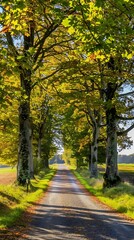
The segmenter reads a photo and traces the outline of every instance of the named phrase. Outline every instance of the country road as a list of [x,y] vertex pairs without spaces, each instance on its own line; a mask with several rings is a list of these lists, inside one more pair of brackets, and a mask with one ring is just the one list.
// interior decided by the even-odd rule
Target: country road
[[114,212],[97,201],[95,201],[95,198],[89,195],[85,189],[80,185],[70,171],[66,168],[64,164],[60,164],[57,173],[53,179],[49,188],[47,192],[42,200],[38,205],[33,216],[32,221],[30,224],[30,228],[25,239],[34,240],[87,240],[85,239],[94,240],[134,240],[134,223],[128,221],[124,219]]

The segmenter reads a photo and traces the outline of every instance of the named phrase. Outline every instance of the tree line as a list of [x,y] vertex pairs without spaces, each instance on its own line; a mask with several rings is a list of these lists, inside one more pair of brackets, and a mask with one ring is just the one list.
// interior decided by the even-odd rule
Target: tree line
[[123,0],[115,1],[111,0],[105,1],[95,0],[97,1],[82,0],[78,1],[36,0],[16,0],[10,1],[2,0],[0,7],[0,34],[1,62],[0,66],[1,70],[0,78],[1,112],[0,122],[1,134],[1,145],[0,149],[1,155],[1,161],[8,163],[17,164],[17,179],[19,184],[26,184],[27,179],[31,179],[34,175],[35,170],[41,167],[49,167],[48,159],[53,155],[62,140],[66,152],[71,152],[71,156],[77,159],[77,165],[79,168],[83,159],[88,162],[91,177],[98,177],[98,161],[106,161],[106,168],[104,176],[104,186],[112,186],[121,181],[118,173],[117,154],[117,144],[121,149],[132,144],[131,140],[127,137],[127,133],[134,127],[133,102],[134,95],[133,86],[134,82],[133,73],[133,2],[130,0]]

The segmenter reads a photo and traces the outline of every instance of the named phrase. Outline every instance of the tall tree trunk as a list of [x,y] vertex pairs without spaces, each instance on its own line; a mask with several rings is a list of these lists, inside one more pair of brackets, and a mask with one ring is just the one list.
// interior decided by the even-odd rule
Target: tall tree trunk
[[98,142],[99,132],[99,128],[98,124],[95,124],[93,128],[93,140],[91,146],[91,157],[90,172],[90,177],[93,178],[91,177],[97,178],[98,176],[98,165],[97,167],[98,161]]
[[80,168],[79,159],[77,159],[76,162],[76,169],[79,169]]
[[100,113],[101,112],[95,109],[94,110],[93,112],[89,111],[89,115],[92,123],[92,128],[93,132],[91,148],[91,152],[90,167],[90,177],[95,178],[99,177],[98,176],[98,141],[100,129],[101,120],[102,118]]
[[41,161],[41,137],[39,135],[38,142],[38,151],[37,155],[38,163]]
[[44,161],[44,166],[45,168],[49,168],[49,162],[47,157]]
[[91,148],[91,158],[90,173],[90,177],[93,178],[94,177],[95,179],[98,175],[98,171],[97,164],[98,161],[97,158],[98,150],[97,152],[98,145],[97,147],[96,143],[92,143]]
[[33,48],[34,40],[34,26],[33,21],[29,21],[29,28],[28,26],[29,35],[24,35],[24,46],[23,51],[25,58],[25,60],[24,60],[27,64],[27,68],[23,67],[22,63],[19,64],[20,76],[21,90],[22,88],[21,97],[21,101],[19,111],[19,143],[18,164],[18,176],[17,174],[19,184],[25,185],[28,180],[34,175],[33,164],[32,143],[32,129],[30,115],[30,103],[31,89],[32,81],[31,83],[32,69],[32,65],[29,66],[29,55],[28,51],[32,46]]
[[19,143],[18,162],[18,173],[17,175],[18,179],[18,183],[24,185],[26,184],[26,181],[33,177],[33,164],[32,145],[32,129],[30,115],[30,104],[31,84],[31,79],[30,81],[31,75],[31,71],[29,70],[25,70],[25,74],[23,73],[20,74],[21,83],[22,91],[22,97],[19,109]]
[[43,113],[43,118],[41,123],[39,123],[38,128],[38,151],[37,156],[39,164],[41,161],[41,151],[42,141],[44,134],[44,129],[46,121],[46,117]]
[[89,153],[87,157],[87,160],[89,172],[91,171],[91,144],[89,144]]
[[[106,156],[106,168],[104,176],[104,187],[111,187],[116,185],[120,182],[120,178],[118,174],[118,167],[117,160],[118,156],[117,151],[117,126],[116,110],[115,106],[110,106],[112,107],[107,108],[106,112],[107,130],[107,137]],[[113,96],[114,96],[115,86],[111,84],[109,84],[107,94],[107,101],[110,100],[112,100]]]

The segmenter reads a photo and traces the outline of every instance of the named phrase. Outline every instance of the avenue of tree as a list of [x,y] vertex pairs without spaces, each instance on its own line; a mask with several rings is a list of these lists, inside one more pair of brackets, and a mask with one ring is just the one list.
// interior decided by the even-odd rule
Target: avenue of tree
[[121,180],[118,173],[117,155],[118,151],[117,146],[121,149],[131,146],[132,142],[126,134],[134,127],[134,97],[133,58],[134,48],[133,44],[134,28],[133,1],[129,0],[110,0],[106,1],[100,0],[74,0],[70,1],[62,0],[45,0],[11,0],[13,1],[2,0],[0,6],[0,54],[1,58],[0,67],[0,103],[1,107],[0,124],[0,162],[5,164],[13,165],[17,165],[17,179],[18,183],[24,185],[33,177],[35,172],[42,168],[49,168],[49,160],[57,151],[59,145],[63,144],[64,148],[64,155],[76,160],[78,168],[85,163],[89,166],[90,177],[98,177],[98,162],[106,162],[106,167],[104,177],[104,187],[110,187],[118,184]]

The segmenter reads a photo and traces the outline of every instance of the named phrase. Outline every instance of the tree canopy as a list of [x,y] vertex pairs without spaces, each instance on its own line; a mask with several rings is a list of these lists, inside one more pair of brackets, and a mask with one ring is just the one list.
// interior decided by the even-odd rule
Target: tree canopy
[[104,177],[104,186],[112,186],[121,180],[118,175],[117,152],[117,144],[121,147],[132,145],[131,139],[127,138],[127,134],[134,126],[133,104],[134,96],[133,86],[134,82],[133,73],[133,33],[134,29],[133,22],[133,1],[129,0],[114,0],[102,1],[98,0],[60,1],[24,0],[26,1],[16,0],[10,1],[2,0],[0,7],[0,44],[1,54],[0,93],[1,115],[0,119],[1,137],[1,162],[12,164],[17,164],[18,168],[17,180],[19,184],[23,184],[34,175],[35,166],[48,167],[50,158],[56,151],[58,145],[62,143],[68,156],[76,159],[77,167],[85,162],[88,163],[91,177],[98,177],[98,162],[106,161],[106,169]]

